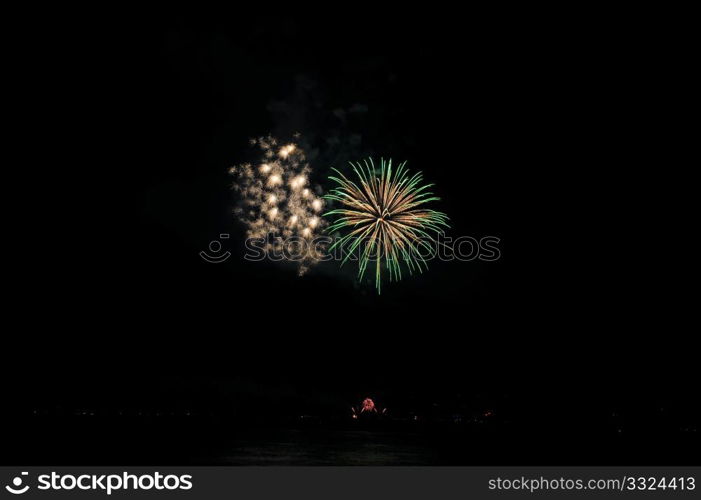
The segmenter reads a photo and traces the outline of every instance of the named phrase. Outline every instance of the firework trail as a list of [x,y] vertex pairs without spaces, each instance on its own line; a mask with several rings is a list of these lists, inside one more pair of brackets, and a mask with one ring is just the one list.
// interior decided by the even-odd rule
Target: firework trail
[[449,227],[447,214],[425,208],[421,205],[439,199],[426,190],[433,184],[422,184],[422,172],[410,175],[403,162],[394,171],[391,160],[381,160],[379,172],[371,159],[351,165],[358,179],[359,184],[348,179],[343,173],[333,169],[339,176],[328,177],[339,185],[323,198],[341,203],[345,207],[327,212],[324,216],[339,216],[328,229],[329,233],[345,229],[350,231],[334,243],[329,249],[349,243],[348,253],[343,263],[358,249],[359,253],[359,279],[363,277],[370,263],[374,261],[376,287],[379,295],[381,287],[381,269],[383,259],[389,274],[390,281],[401,279],[402,261],[411,275],[415,269],[422,273],[422,267],[427,268],[426,262],[420,251],[421,247],[432,253],[431,243],[435,242],[429,231],[436,234]]
[[325,248],[314,241],[321,233],[327,225],[326,221],[320,216],[324,203],[309,183],[310,167],[306,160],[304,152],[296,143],[279,144],[275,138],[269,136],[252,140],[251,144],[261,149],[262,157],[256,164],[245,164],[233,167],[228,171],[236,178],[233,187],[241,196],[241,202],[234,212],[247,227],[247,238],[266,239],[265,250],[267,254],[283,255],[283,246],[296,240],[293,260],[298,262],[300,276],[323,257]]

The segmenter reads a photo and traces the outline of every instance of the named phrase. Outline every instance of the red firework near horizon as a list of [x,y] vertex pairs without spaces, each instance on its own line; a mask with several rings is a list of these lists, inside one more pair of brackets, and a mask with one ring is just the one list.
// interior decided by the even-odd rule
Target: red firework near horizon
[[361,403],[359,407],[351,407],[352,413],[352,418],[357,419],[359,415],[366,414],[380,414],[384,415],[388,408],[381,408],[377,407],[373,399],[367,396]]

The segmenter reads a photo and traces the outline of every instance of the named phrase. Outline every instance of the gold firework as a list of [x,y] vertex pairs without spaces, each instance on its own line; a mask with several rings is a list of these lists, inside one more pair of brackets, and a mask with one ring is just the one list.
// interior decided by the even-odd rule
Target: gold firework
[[285,256],[282,248],[292,242],[296,245],[294,259],[299,264],[299,273],[303,274],[311,265],[323,258],[325,246],[316,239],[328,224],[317,216],[323,207],[323,200],[315,195],[315,191],[309,184],[311,169],[307,161],[303,150],[298,144],[290,143],[280,145],[275,138],[269,136],[251,140],[253,146],[257,145],[262,153],[262,160],[256,164],[244,164],[230,168],[229,172],[237,178],[233,186],[241,197],[241,202],[234,212],[247,227],[247,238],[266,240],[265,250],[268,255]]

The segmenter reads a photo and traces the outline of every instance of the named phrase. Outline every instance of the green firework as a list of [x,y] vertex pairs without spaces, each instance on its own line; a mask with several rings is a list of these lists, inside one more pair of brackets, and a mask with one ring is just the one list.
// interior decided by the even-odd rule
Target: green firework
[[434,184],[423,184],[421,171],[411,175],[405,167],[406,161],[394,169],[391,160],[382,159],[378,170],[370,157],[362,163],[350,164],[357,177],[358,183],[351,180],[334,168],[337,175],[328,177],[338,185],[323,198],[338,202],[344,207],[327,212],[323,216],[338,216],[328,229],[328,233],[348,231],[330,247],[329,251],[349,243],[348,252],[342,264],[357,250],[359,251],[359,280],[363,277],[369,265],[374,263],[376,288],[379,294],[381,289],[381,272],[383,260],[391,281],[402,279],[402,266],[411,274],[415,271],[421,272],[429,267],[420,249],[427,250],[429,255],[435,251],[430,245],[435,242],[434,236],[449,227],[447,214],[423,207],[425,203],[440,200],[427,190]]

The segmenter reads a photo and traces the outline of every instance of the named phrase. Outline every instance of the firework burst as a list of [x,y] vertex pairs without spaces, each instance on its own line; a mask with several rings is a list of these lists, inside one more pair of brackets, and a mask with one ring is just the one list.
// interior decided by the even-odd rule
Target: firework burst
[[303,274],[311,265],[317,263],[324,254],[325,248],[315,240],[328,224],[320,215],[323,208],[323,202],[310,183],[311,168],[307,162],[303,149],[296,143],[281,144],[271,136],[252,140],[252,145],[259,147],[262,154],[260,160],[254,164],[245,164],[229,168],[229,172],[236,177],[233,187],[240,195],[240,202],[234,211],[240,220],[247,226],[247,238],[265,239],[266,243],[265,250],[267,254],[285,255],[282,247],[294,240],[297,245],[294,260],[299,263],[299,274]]
[[430,254],[434,251],[431,245],[435,240],[431,233],[437,234],[449,227],[447,214],[422,207],[428,202],[440,200],[428,191],[432,184],[422,184],[423,178],[421,172],[411,175],[405,167],[406,161],[393,170],[392,161],[382,159],[378,171],[371,158],[361,163],[351,164],[360,184],[350,180],[342,173],[333,169],[339,175],[328,177],[339,185],[323,198],[338,202],[345,207],[326,212],[323,216],[339,216],[328,229],[330,233],[337,230],[351,230],[333,244],[329,249],[348,244],[348,254],[343,261],[348,260],[355,250],[359,250],[359,279],[363,277],[369,265],[375,263],[375,281],[378,294],[381,288],[381,271],[383,260],[389,275],[390,281],[402,279],[402,262],[410,274],[427,268],[427,263],[421,252],[422,248]]

